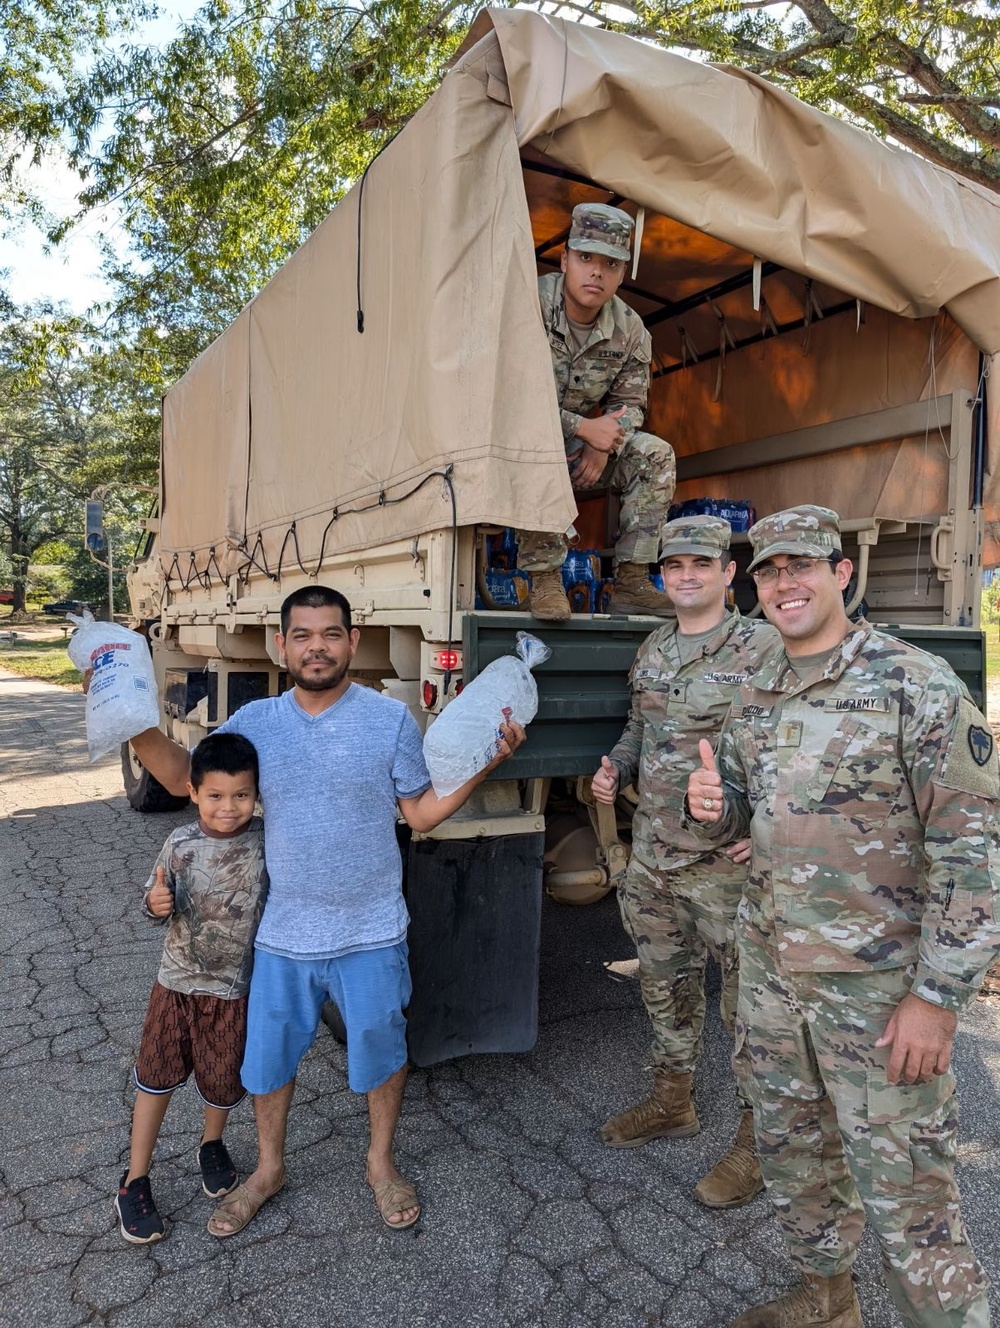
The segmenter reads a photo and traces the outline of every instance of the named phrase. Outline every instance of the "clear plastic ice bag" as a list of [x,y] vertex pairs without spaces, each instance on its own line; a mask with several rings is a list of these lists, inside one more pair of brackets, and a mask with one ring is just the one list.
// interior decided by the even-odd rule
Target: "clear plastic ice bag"
[[435,791],[440,797],[452,793],[485,767],[497,754],[501,742],[500,725],[510,719],[526,726],[535,716],[538,706],[538,689],[530,670],[551,656],[551,651],[540,639],[520,630],[517,634],[517,656],[505,656],[492,662],[451,701],[429,727],[424,738],[424,755]]
[[159,713],[155,675],[147,641],[137,633],[113,623],[98,621],[87,611],[83,616],[67,615],[78,626],[68,642],[68,653],[73,663],[81,672],[91,669],[93,674],[86,699],[86,723],[89,754],[91,762],[145,730],[159,725]]

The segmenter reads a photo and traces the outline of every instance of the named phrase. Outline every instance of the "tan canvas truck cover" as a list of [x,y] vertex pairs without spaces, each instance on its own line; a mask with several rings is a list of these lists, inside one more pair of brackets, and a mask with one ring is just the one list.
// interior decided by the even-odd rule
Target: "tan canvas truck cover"
[[[814,289],[822,302],[858,301],[858,317],[817,318],[804,337],[780,336],[726,359],[724,393],[718,364],[686,362],[685,344],[713,337],[716,313],[706,306],[681,322],[664,318],[653,330],[656,365],[676,370],[653,385],[649,423],[684,455],[976,386],[979,354],[1000,351],[1000,198],[805,105],[751,74],[701,64],[607,31],[521,11],[484,11],[443,84],[311,237],[164,399],[160,556],[164,570],[179,578],[213,567],[226,576],[253,559],[259,566],[314,569],[322,554],[351,552],[452,524],[451,492],[439,472],[450,466],[458,521],[563,531],[575,515],[536,291],[537,245],[568,222],[567,203],[611,194],[632,210],[648,209],[638,285],[676,297],[760,259],[781,269],[765,286],[776,315]],[[842,511],[907,518],[942,510],[946,440],[929,415],[923,440],[853,451],[846,488],[843,455],[828,462],[837,485],[816,495],[817,472],[793,463],[742,476],[744,494],[763,511],[836,492]],[[534,160],[562,168],[559,178],[526,195],[526,169]],[[986,514],[996,514],[997,480],[992,451],[986,465]],[[654,306],[625,292],[644,318]]]

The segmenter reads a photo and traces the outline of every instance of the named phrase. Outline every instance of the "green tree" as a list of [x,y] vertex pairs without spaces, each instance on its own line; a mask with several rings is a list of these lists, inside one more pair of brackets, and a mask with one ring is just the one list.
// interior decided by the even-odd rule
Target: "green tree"
[[[43,450],[31,413],[31,401],[22,397],[4,404],[0,418],[0,534],[4,534],[12,575],[13,601],[12,610],[16,615],[25,609],[28,578],[28,566],[35,549],[41,544],[63,533],[68,521],[68,489],[47,468],[43,469],[36,464],[37,454]],[[3,375],[0,371],[0,390],[3,390]]]
[[12,567],[15,613],[25,608],[28,566],[39,546],[64,537],[78,547],[82,540],[84,498],[98,485],[110,485],[106,523],[114,527],[120,540],[133,545],[148,501],[139,487],[153,481],[156,471],[156,384],[147,357],[133,346],[108,347],[100,341],[96,330],[82,320],[61,318],[49,311],[27,310],[0,330],[0,530]]
[[[34,555],[36,562],[56,568],[60,577],[59,597],[77,599],[98,609],[107,604],[108,588],[108,575],[106,565],[92,558],[79,538],[48,542],[37,549]],[[111,530],[116,559],[113,572],[116,610],[122,611],[128,602],[126,571],[126,560],[131,557],[134,548],[126,542],[126,532],[116,524]]]
[[0,0],[0,218],[8,218],[24,208],[39,216],[40,208],[17,169],[25,163],[38,164],[48,150],[59,146],[70,104],[87,76],[86,65],[96,49],[106,46],[112,39],[133,31],[138,23],[154,15],[156,6],[144,0]]
[[[108,254],[108,271],[120,293],[116,312],[133,327],[158,327],[166,332],[160,354],[169,365],[185,365],[241,308],[324,217],[376,153],[422,103],[438,81],[443,62],[460,41],[473,6],[443,6],[420,0],[377,0],[363,9],[323,0],[251,0],[243,6],[211,0],[163,51],[139,49],[104,56],[72,104],[73,162],[88,179],[80,199],[83,210],[115,203],[123,207],[132,250],[126,263]],[[113,132],[93,146],[100,125],[111,124]]]
[[983,590],[981,605],[982,619],[990,623],[1000,623],[1000,577],[991,581],[989,585]]

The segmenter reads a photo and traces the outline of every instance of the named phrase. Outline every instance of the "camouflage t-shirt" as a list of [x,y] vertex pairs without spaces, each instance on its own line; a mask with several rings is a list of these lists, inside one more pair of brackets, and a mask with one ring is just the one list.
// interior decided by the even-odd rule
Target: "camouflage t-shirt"
[[164,845],[144,890],[148,892],[155,883],[156,867],[164,867],[165,881],[174,893],[174,912],[170,915],[158,979],[160,985],[185,994],[210,995],[229,1000],[247,995],[253,959],[253,942],[262,913],[268,881],[264,858],[264,821],[254,817],[243,833],[231,838],[209,837],[197,822],[175,829]]

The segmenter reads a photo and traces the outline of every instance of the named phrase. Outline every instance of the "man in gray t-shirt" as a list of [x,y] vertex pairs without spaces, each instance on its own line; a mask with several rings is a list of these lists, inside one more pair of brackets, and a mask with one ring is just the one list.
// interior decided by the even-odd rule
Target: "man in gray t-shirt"
[[[334,998],[347,1026],[350,1087],[367,1095],[371,1132],[366,1175],[384,1222],[394,1230],[411,1226],[421,1214],[416,1192],[394,1167],[393,1141],[406,1079],[405,1009],[410,990],[405,940],[407,916],[401,892],[401,864],[395,836],[397,810],[413,830],[428,832],[461,807],[474,788],[525,739],[517,724],[502,725],[504,740],[493,763],[454,793],[440,799],[430,786],[418,727],[404,704],[352,683],[347,672],[360,642],[347,599],[331,588],[310,585],[284,600],[276,643],[295,687],[281,697],[248,703],[217,730],[241,733],[257,746],[270,890],[256,943],[242,1080],[254,1097],[259,1147],[258,1169],[214,1212],[207,1229],[220,1238],[236,1234],[284,1184],[284,1140],[298,1063],[313,1041],[324,1000]],[[155,728],[131,740],[136,757],[169,791],[186,791],[189,754]]]

